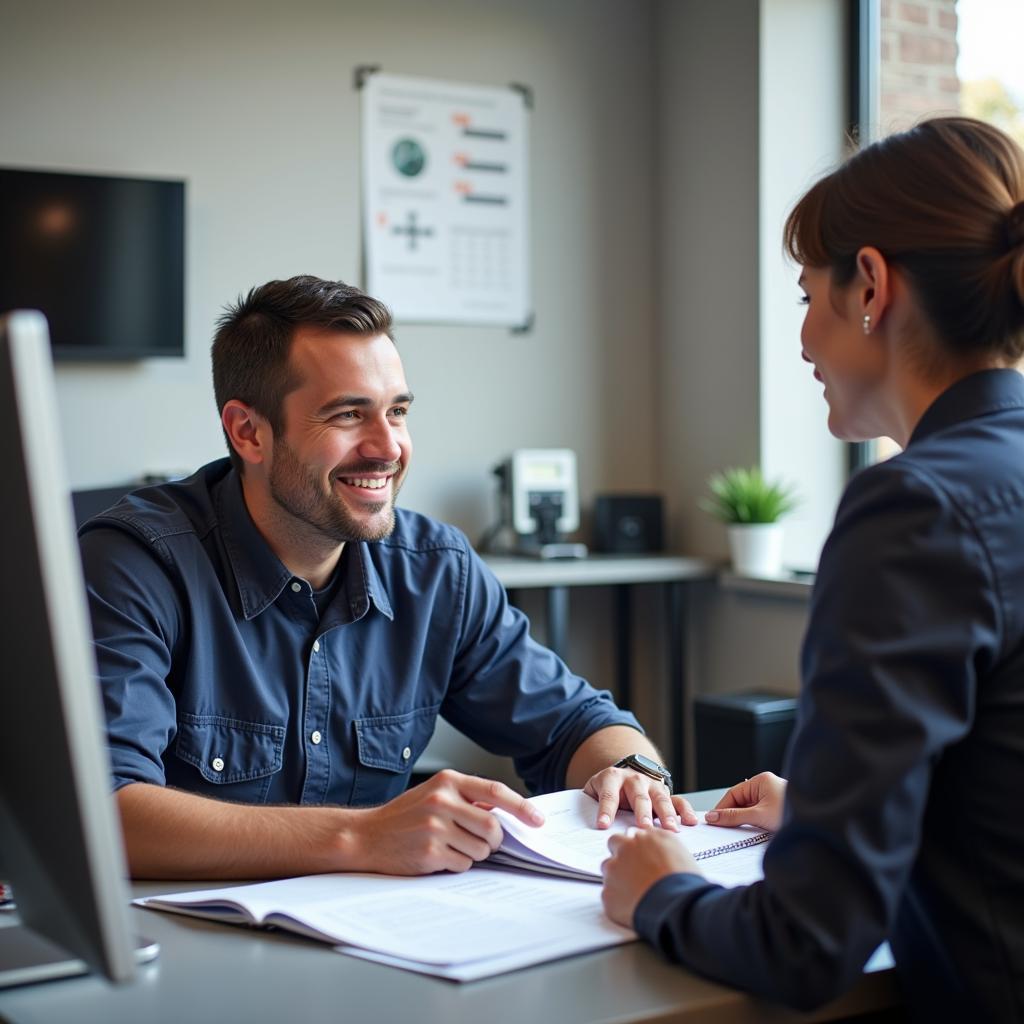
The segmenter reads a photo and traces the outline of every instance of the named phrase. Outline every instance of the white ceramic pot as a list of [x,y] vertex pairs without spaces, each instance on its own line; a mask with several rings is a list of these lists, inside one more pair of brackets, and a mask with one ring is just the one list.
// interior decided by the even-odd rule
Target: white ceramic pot
[[782,559],[783,524],[777,522],[760,524],[734,524],[727,527],[733,568],[738,575],[774,577],[782,574]]

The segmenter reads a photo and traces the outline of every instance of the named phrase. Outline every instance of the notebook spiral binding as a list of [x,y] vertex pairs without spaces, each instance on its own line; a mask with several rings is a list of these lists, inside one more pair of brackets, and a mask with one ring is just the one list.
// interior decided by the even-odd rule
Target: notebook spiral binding
[[697,852],[693,854],[694,860],[699,861],[707,859],[726,853],[755,846],[767,842],[773,834],[766,831],[751,835],[741,840],[737,840],[727,844]]

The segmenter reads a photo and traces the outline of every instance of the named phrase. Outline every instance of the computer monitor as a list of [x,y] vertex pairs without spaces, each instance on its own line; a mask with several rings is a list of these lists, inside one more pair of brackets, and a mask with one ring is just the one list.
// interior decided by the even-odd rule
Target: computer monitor
[[0,526],[4,555],[0,576],[0,649],[3,704],[0,710],[0,878],[11,883],[21,924],[0,928],[0,987],[97,970],[115,982],[134,976],[135,944],[129,930],[125,856],[113,799],[82,573],[60,443],[47,323],[41,312],[19,311],[0,318],[0,464],[4,478],[4,496],[0,504]]

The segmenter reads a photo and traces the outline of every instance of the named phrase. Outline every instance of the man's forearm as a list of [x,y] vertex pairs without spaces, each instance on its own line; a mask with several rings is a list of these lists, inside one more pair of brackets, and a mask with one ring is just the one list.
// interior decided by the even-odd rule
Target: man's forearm
[[588,737],[578,748],[571,759],[566,773],[566,787],[571,788],[582,788],[592,776],[630,754],[641,753],[662,764],[661,755],[645,736],[629,726],[614,725],[599,730]]
[[137,782],[121,789],[117,794],[130,872],[133,878],[228,879],[264,878],[357,869],[353,823],[363,811],[334,807],[264,807],[216,801],[190,793]]
[[403,875],[466,870],[475,862],[486,859],[501,841],[502,828],[488,808],[501,808],[533,828],[543,823],[543,816],[520,795],[501,783],[446,769],[388,803],[374,807],[266,806],[222,802],[156,785],[137,783],[125,787],[117,793],[131,874],[134,878],[217,879],[267,878],[344,871],[365,871]]

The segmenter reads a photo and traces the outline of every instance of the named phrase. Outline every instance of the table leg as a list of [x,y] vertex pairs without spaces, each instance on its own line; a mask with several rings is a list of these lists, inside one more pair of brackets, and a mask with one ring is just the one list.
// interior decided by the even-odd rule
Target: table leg
[[686,612],[684,584],[679,582],[668,582],[666,586],[666,627],[669,689],[670,737],[670,767],[676,792],[683,792],[688,788],[686,748],[687,730],[690,707],[685,657]]
[[546,590],[547,646],[563,660],[567,660],[568,621],[569,599],[568,588],[563,586],[551,586]]
[[631,587],[627,585],[616,585],[614,589],[615,611],[615,655],[618,707],[627,710],[632,709],[632,685],[631,670],[632,648],[632,616]]

